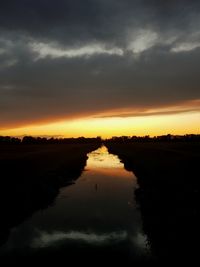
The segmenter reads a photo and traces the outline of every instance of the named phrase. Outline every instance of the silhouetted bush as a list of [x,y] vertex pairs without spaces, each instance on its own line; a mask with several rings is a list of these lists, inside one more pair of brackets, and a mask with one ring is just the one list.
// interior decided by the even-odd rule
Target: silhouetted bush
[[18,138],[7,136],[0,136],[0,143],[9,144],[20,144],[21,142],[22,141]]

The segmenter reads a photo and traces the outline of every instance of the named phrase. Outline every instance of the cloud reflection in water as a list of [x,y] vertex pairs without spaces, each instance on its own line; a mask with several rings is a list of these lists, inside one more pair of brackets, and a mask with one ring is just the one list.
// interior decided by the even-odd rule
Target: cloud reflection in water
[[123,231],[117,232],[112,232],[108,234],[103,234],[99,235],[95,233],[87,233],[75,231],[68,232],[56,232],[50,233],[43,231],[41,233],[40,231],[40,236],[34,239],[32,243],[32,247],[36,248],[43,247],[47,247],[55,245],[59,242],[76,240],[85,242],[91,244],[102,244],[112,242],[119,242],[125,240],[127,237],[127,232]]

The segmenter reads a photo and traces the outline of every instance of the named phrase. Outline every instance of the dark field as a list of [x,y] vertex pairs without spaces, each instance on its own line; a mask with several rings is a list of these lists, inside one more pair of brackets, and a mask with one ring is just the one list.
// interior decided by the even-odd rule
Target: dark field
[[199,258],[199,202],[199,178],[200,146],[200,142],[160,142],[156,143],[152,142],[142,143],[122,144],[110,143],[106,144],[110,153],[117,154],[124,164],[126,169],[135,173],[138,179],[139,187],[136,193],[136,197],[140,207],[143,219],[143,225],[144,231],[147,235],[149,243],[151,247],[153,258],[160,263],[168,262],[182,262],[186,261],[193,262]]
[[16,226],[32,215],[35,211],[46,208],[50,205],[52,205],[61,187],[69,185],[81,175],[86,163],[88,153],[96,149],[100,145],[96,144],[73,144],[27,145],[19,145],[5,144],[0,146],[0,167],[1,171],[0,180],[0,208],[1,212],[0,229],[0,245],[5,243],[9,235],[10,229]]

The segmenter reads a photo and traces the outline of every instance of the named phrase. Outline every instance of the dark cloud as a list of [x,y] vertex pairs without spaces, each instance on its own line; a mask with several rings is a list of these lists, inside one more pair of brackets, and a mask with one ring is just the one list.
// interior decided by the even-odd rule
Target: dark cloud
[[0,111],[0,129],[9,125],[26,124],[41,120],[76,117],[99,113],[113,109],[130,108],[134,110],[176,105],[186,101],[200,99],[200,80],[198,72],[200,65],[199,59],[200,55],[200,5],[199,1],[170,1],[144,0],[140,1],[120,0],[87,0],[35,1],[28,0],[12,1],[7,0],[0,3]]

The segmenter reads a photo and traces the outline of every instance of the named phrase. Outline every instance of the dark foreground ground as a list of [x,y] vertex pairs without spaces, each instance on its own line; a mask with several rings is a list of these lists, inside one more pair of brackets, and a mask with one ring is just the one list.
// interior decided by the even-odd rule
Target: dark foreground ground
[[124,144],[119,144],[108,142],[107,145],[110,153],[117,154],[124,164],[126,169],[135,173],[138,178],[139,188],[136,193],[136,197],[141,209],[143,220],[143,225],[144,231],[147,235],[149,244],[152,251],[154,261],[163,264],[167,262],[174,263],[191,262],[199,261],[199,228],[200,226],[198,217],[199,213],[199,187],[200,147],[200,142],[162,142],[155,142]]
[[[16,226],[32,215],[35,211],[47,208],[50,205],[52,205],[61,187],[69,185],[80,176],[86,163],[88,153],[98,148],[100,144],[56,144],[34,145],[19,145],[5,144],[0,146],[0,171],[1,169],[0,179],[0,246],[6,242],[9,235],[10,229]],[[1,264],[3,259],[0,257]],[[13,262],[14,258],[9,260]]]
[[[127,144],[119,144],[108,142],[106,144],[110,152],[118,155],[123,162],[126,169],[135,173],[138,178],[139,187],[135,193],[142,214],[144,231],[147,236],[153,257],[149,261],[142,258],[138,264],[140,267],[144,263],[157,263],[161,266],[168,262],[172,263],[193,262],[199,258],[199,178],[200,142],[147,142]],[[53,204],[60,188],[69,185],[79,177],[85,166],[88,153],[98,148],[101,144],[76,144],[14,145],[0,145],[0,166],[1,170],[0,181],[0,248],[7,240],[11,229],[21,223],[38,210],[44,209]],[[40,253],[23,255],[12,255],[12,259],[0,255],[0,266],[3,262],[26,265],[37,264],[61,263],[65,259],[65,265],[81,263],[94,266],[101,264],[120,265],[124,266],[133,264],[127,261],[127,250],[125,244],[123,252],[121,245],[115,247],[111,246],[101,248],[92,246],[78,245],[74,244],[70,247],[49,251],[44,250]]]

